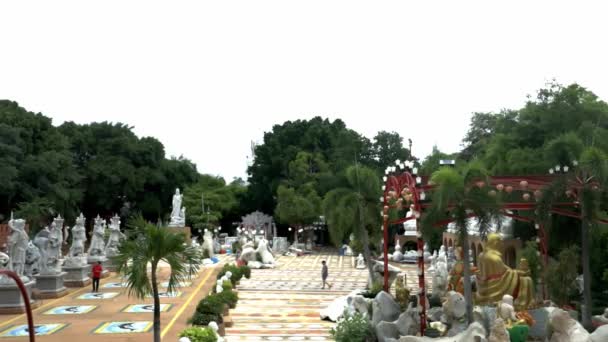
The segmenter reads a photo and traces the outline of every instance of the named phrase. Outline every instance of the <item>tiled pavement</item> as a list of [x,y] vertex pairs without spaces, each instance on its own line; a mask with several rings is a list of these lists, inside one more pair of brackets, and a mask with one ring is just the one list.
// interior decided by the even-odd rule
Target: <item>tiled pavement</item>
[[[229,311],[235,326],[226,329],[227,342],[240,341],[331,341],[329,331],[335,323],[320,320],[319,312],[336,298],[357,289],[364,289],[367,281],[367,270],[354,269],[354,258],[340,256],[330,250],[323,250],[317,253],[298,257],[292,256],[277,256],[278,267],[274,269],[252,270],[251,280],[243,279],[238,287],[239,299],[236,309]],[[329,272],[328,282],[334,284],[331,289],[321,289],[321,260],[327,261]],[[408,285],[412,288],[417,289],[416,269],[414,265],[400,265],[403,271],[408,274]]]

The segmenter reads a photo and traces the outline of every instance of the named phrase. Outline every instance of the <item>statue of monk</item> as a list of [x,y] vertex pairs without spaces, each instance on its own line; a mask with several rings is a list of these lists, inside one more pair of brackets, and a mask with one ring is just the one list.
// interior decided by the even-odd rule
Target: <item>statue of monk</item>
[[517,310],[524,310],[533,306],[534,302],[534,292],[532,279],[529,275],[529,271],[526,260],[522,260],[521,264],[521,269],[514,270],[504,264],[500,250],[502,242],[500,236],[496,234],[489,234],[484,247],[484,251],[478,258],[479,273],[478,275],[477,302],[480,304],[489,304],[501,301],[504,295],[510,295],[515,299],[514,305]]

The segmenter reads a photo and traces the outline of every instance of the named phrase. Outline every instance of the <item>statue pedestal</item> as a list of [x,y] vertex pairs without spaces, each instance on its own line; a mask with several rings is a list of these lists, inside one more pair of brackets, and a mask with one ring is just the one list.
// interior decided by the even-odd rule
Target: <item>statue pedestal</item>
[[181,233],[185,235],[185,241],[189,246],[191,243],[191,228],[189,227],[176,227],[168,226],[170,227],[164,228],[174,233]]
[[[11,279],[9,284],[0,284],[0,314],[17,314],[25,312],[25,303],[20,291],[17,285]],[[24,283],[27,292],[30,300],[30,304],[32,308],[36,307],[37,303],[33,300],[32,293],[32,289],[35,283],[34,279]]]
[[58,298],[63,296],[68,293],[67,289],[64,285],[64,278],[67,272],[62,272],[55,274],[35,275],[36,281],[34,292],[35,299],[41,299]]
[[91,268],[88,264],[86,264],[79,266],[65,266],[61,269],[67,273],[64,279],[64,285],[67,287],[82,287],[87,286],[91,284],[91,280],[88,275]]

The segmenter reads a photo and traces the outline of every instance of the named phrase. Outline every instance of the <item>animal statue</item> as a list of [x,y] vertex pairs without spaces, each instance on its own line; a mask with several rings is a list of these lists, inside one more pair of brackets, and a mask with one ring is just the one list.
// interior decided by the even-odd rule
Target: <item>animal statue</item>
[[466,330],[459,334],[451,337],[435,338],[426,337],[408,336],[401,337],[398,341],[401,342],[476,342],[474,341],[483,342],[487,342],[486,336],[486,332],[482,325],[477,322],[470,324]]
[[256,252],[260,257],[262,261],[263,264],[268,264],[272,265],[276,262],[275,261],[274,257],[269,247],[268,246],[268,241],[264,238],[262,238],[258,243],[258,247],[256,251]]
[[561,309],[554,309],[549,316],[550,325],[553,331],[549,342],[588,342],[590,337],[589,333],[583,328],[581,324],[572,318],[569,313]]

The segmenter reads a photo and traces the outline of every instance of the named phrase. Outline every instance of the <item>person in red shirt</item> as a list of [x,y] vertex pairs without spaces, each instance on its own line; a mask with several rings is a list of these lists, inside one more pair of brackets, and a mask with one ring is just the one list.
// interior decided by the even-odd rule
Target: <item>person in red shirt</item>
[[92,280],[93,292],[98,292],[100,278],[103,270],[102,268],[101,261],[98,261],[92,268]]

